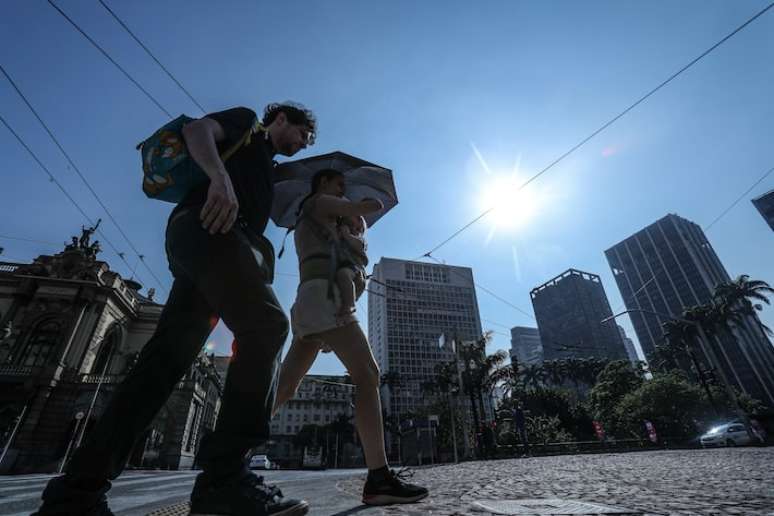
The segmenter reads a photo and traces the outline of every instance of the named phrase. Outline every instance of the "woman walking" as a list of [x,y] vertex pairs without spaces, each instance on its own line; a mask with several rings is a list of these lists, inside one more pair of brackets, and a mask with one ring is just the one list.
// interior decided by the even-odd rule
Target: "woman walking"
[[295,303],[290,311],[294,340],[281,368],[274,410],[293,397],[303,377],[310,368],[321,349],[333,351],[345,366],[356,387],[355,400],[355,423],[363,446],[366,464],[369,470],[363,493],[363,503],[373,505],[414,502],[428,496],[427,489],[404,482],[387,466],[379,389],[380,374],[369,345],[353,311],[341,311],[342,302],[336,278],[343,246],[348,244],[338,236],[337,225],[343,218],[360,217],[383,209],[381,202],[374,200],[351,202],[343,198],[345,190],[345,177],[337,170],[327,169],[316,173],[312,181],[312,193],[301,203],[294,238],[301,279]]

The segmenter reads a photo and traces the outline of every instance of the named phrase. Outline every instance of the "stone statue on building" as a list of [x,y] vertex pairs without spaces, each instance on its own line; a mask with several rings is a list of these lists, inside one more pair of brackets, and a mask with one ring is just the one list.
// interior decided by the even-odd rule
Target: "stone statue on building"
[[89,258],[96,258],[97,254],[101,251],[101,247],[100,242],[97,240],[84,249],[85,255]]
[[96,224],[92,227],[88,228],[82,226],[82,234],[79,240],[79,245],[80,249],[85,251],[90,248],[90,241],[91,237],[96,231],[101,223],[101,219],[98,219]]

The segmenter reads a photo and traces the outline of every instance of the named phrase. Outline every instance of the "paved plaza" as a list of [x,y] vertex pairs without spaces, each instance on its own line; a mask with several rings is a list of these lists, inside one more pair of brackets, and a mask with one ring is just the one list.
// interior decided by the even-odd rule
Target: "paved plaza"
[[[539,508],[533,514],[567,514],[550,510],[557,500],[599,504],[641,515],[774,515],[774,447],[701,450],[656,451],[612,454],[574,455],[473,462],[415,469],[414,481],[430,488],[431,496],[423,502],[410,505],[376,508],[362,506],[359,502],[365,471],[328,470],[324,471],[267,471],[268,482],[276,482],[288,496],[307,498],[311,505],[310,516],[457,516],[462,515],[489,516],[497,513],[482,509],[478,503],[503,502],[510,500],[538,500]],[[187,499],[196,471],[174,472],[129,472],[116,481],[110,493],[111,505],[118,516],[142,516]],[[50,475],[0,477],[0,514],[18,516],[28,515],[37,505],[41,491]]]
[[[486,516],[493,513],[477,510],[476,501],[518,499],[556,499],[584,501],[631,509],[635,513],[654,515],[774,515],[774,447],[638,452],[632,453],[561,456],[474,462],[420,469],[415,472],[414,480],[429,487],[432,495],[424,502],[416,505],[391,507],[384,510],[386,515],[432,516],[475,514]],[[350,494],[356,494],[361,488],[361,481],[351,479],[339,481],[339,488]]]

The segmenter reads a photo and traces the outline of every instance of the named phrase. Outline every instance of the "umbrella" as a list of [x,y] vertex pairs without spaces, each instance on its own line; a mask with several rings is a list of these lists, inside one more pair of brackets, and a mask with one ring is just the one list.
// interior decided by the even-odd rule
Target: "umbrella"
[[346,190],[346,198],[355,203],[367,198],[379,199],[384,205],[384,210],[364,216],[369,228],[388,211],[396,205],[398,201],[391,170],[338,151],[331,153],[283,163],[277,166],[275,172],[274,199],[271,212],[271,218],[277,226],[288,228],[296,224],[298,205],[310,193],[312,177],[317,171],[330,168],[340,171],[345,176]]

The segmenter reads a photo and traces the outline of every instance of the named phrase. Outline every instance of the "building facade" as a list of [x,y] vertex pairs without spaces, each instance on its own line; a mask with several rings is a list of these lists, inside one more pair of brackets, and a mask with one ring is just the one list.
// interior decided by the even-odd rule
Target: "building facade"
[[752,200],[752,202],[772,230],[774,230],[774,189]]
[[[89,239],[95,228],[89,228],[58,254],[40,256],[31,263],[0,263],[0,432],[4,454],[0,469],[2,473],[56,472],[78,443],[87,438],[115,388],[135,361],[138,354],[155,330],[163,306],[153,301],[152,289],[147,295],[140,294],[141,285],[110,270],[108,264],[96,258],[100,247]],[[213,428],[220,405],[221,383],[209,356],[201,355],[131,453],[130,466],[174,469],[191,467],[201,435]]]
[[[402,425],[405,414],[421,413],[438,400],[436,396],[429,393],[425,386],[435,378],[438,364],[455,362],[455,347],[450,344],[451,340],[461,342],[477,340],[483,336],[472,270],[464,267],[383,258],[375,265],[368,295],[369,339],[383,377],[392,379],[382,387],[383,408],[388,418]],[[492,402],[485,400],[481,418],[492,419]],[[468,429],[472,429],[471,409],[465,407]],[[448,337],[446,345],[439,345],[439,338],[443,335]]]
[[599,276],[574,269],[570,269],[534,289],[530,293],[542,343],[544,360],[555,360],[571,358],[595,358],[612,360],[627,359],[626,351],[615,322],[601,322],[612,315],[609,303]]
[[510,355],[516,359],[518,363],[524,366],[543,363],[543,348],[538,328],[526,327],[517,326],[511,329],[511,346]]
[[[662,324],[672,317],[679,317],[684,309],[711,302],[715,285],[731,280],[700,226],[674,214],[669,214],[607,250],[606,255],[626,306],[630,310],[646,310],[666,315],[663,316],[634,311],[629,314],[645,357],[650,357],[663,338]],[[731,336],[715,337],[708,342],[702,341],[700,352],[703,360],[707,366],[721,367],[731,383],[744,392],[774,407],[774,348],[766,335],[762,331],[757,317],[750,317],[739,327],[734,328]]]
[[337,426],[344,422],[354,425],[354,399],[355,389],[349,376],[331,375],[305,375],[294,397],[282,406],[275,415],[271,423],[272,444],[266,449],[270,459],[288,465],[299,463],[303,454],[303,446],[294,439],[305,426],[312,425],[319,428],[320,439],[327,448],[324,454],[328,458],[329,466],[340,465],[351,466],[362,462],[362,455],[358,447],[348,448],[339,435],[335,435]]

